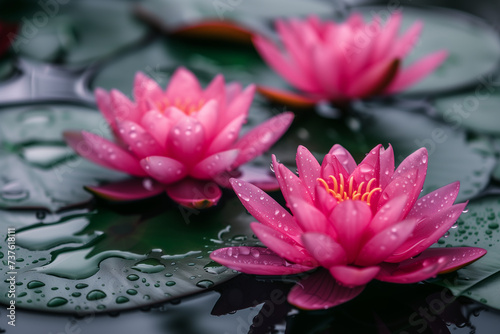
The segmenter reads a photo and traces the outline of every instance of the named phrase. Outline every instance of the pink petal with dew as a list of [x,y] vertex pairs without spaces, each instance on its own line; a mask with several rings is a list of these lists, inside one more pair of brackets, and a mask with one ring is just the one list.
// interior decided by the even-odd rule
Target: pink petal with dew
[[142,115],[150,110],[148,101],[156,101],[161,100],[163,96],[163,92],[159,85],[153,80],[141,72],[137,72],[135,76],[133,90],[133,95],[140,113]]
[[122,171],[135,176],[145,176],[147,175],[140,166],[138,159],[117,145],[107,140],[92,133],[82,131],[82,135],[85,141],[91,148],[91,152],[95,153],[93,161],[104,161],[104,166],[111,166],[115,169]]
[[168,137],[168,143],[169,151],[173,158],[182,162],[189,168],[198,162],[204,151],[205,145],[205,138],[203,126],[200,122],[195,119],[190,117],[186,117],[173,126],[170,131]]
[[291,237],[294,240],[300,242],[300,235],[302,232],[301,228],[297,225],[290,213],[279,205],[276,201],[262,190],[251,184],[241,180],[235,179],[231,179],[230,181],[235,192],[244,206],[254,218],[263,224]]
[[81,132],[79,131],[66,131],[62,133],[67,144],[77,153],[82,157],[91,161],[99,165],[112,169],[117,169],[114,165],[109,163],[101,158],[99,158],[93,147],[86,142]]
[[325,215],[329,216],[334,207],[336,206],[338,202],[326,189],[323,184],[320,184],[319,181],[315,189],[315,206],[325,214]]
[[219,117],[218,118],[219,112],[219,103],[215,99],[207,101],[198,112],[192,116],[197,119],[203,125],[205,132],[206,140],[211,141],[216,134],[216,130]]
[[375,177],[376,181],[372,186],[372,189],[379,186],[378,181],[379,183],[380,167],[380,151],[383,146],[379,144],[374,148],[373,148],[356,168],[351,175],[359,186],[360,182],[365,182],[365,184]]
[[441,211],[447,209],[452,206],[455,200],[458,195],[460,186],[460,182],[457,181],[446,186],[440,188],[424,196],[417,200],[417,201],[409,213],[407,217],[410,218],[410,217],[420,219],[427,217],[432,216]]
[[117,122],[117,126],[119,130],[119,134],[124,143],[126,143],[131,151],[139,158],[144,158],[150,156],[158,155],[162,155],[166,153],[164,148],[158,143],[154,137],[153,137],[139,125],[134,122],[130,121],[123,121],[121,122]]
[[330,150],[327,154],[334,155],[344,168],[349,175],[354,171],[357,166],[357,165],[354,159],[350,153],[350,152],[340,145],[339,144],[335,144]]
[[382,262],[404,243],[412,233],[417,224],[417,220],[409,219],[390,226],[374,236],[364,244],[359,253],[355,262],[356,265],[361,266],[370,266],[378,264]]
[[129,98],[119,91],[113,88],[110,93],[110,97],[111,101],[114,111],[114,117],[116,121],[120,121],[129,120],[137,122],[143,117],[136,108],[136,104],[129,100]]
[[372,218],[372,213],[369,206],[365,202],[349,200],[340,203],[334,208],[330,216],[334,228],[337,233],[337,239],[347,253],[348,258],[348,262],[353,262],[356,258],[360,248],[363,235]]
[[164,184],[170,184],[178,181],[184,178],[187,174],[187,170],[185,166],[180,162],[174,159],[168,157],[162,156],[150,156],[140,161],[141,165],[145,172],[158,181]]
[[222,130],[218,131],[210,144],[207,149],[206,154],[213,154],[222,151],[226,150],[232,147],[234,143],[237,139],[242,126],[246,119],[243,115],[236,118],[227,124]]
[[298,207],[292,208],[293,205],[291,197],[293,196],[294,198],[301,199],[308,203],[313,204],[312,199],[305,186],[297,175],[292,172],[282,164],[278,164],[278,173],[275,173],[277,178],[280,183],[280,188],[283,195],[286,201],[288,207],[293,210],[295,209],[299,209]]
[[175,106],[168,106],[163,112],[164,116],[170,120],[173,124],[177,123],[189,117],[186,113]]
[[294,114],[290,112],[285,112],[266,121],[248,132],[235,144],[234,148],[240,149],[240,154],[234,164],[233,167],[239,166],[247,162],[252,160],[266,151],[287,131],[293,120]]
[[168,134],[173,123],[160,112],[156,110],[151,110],[142,116],[141,124],[145,130],[149,132],[163,148],[168,149],[168,147],[166,147]]
[[170,198],[179,204],[189,208],[202,209],[210,207],[217,204],[222,194],[221,190],[215,182],[210,182],[186,178],[176,183],[168,185],[166,188],[167,193]]
[[164,192],[164,187],[160,184],[148,178],[133,178],[118,182],[105,184],[100,186],[85,186],[85,189],[97,196],[107,200],[120,202],[123,201],[132,201],[144,199],[158,195]]
[[390,84],[398,77],[397,75],[399,71],[400,63],[400,59],[393,59],[386,62],[373,64],[370,68],[365,70],[355,82],[349,88],[348,95],[353,98],[363,98],[383,93]]
[[226,107],[226,101],[225,80],[223,74],[217,74],[214,78],[209,84],[206,88],[202,94],[202,99],[206,101],[214,100],[217,101],[222,109]]
[[394,80],[386,90],[385,93],[395,93],[403,90],[421,80],[430,74],[434,71],[445,61],[448,56],[448,52],[443,50],[438,52],[433,53],[425,57],[420,59],[413,64],[399,72]]
[[440,270],[439,274],[448,273],[459,269],[477,260],[486,254],[488,252],[486,250],[481,248],[475,247],[448,247],[444,248],[429,248],[422,252],[415,260],[422,261],[426,259],[438,257],[446,257],[446,263],[444,267]]
[[[395,171],[390,182],[385,189],[384,189],[380,200],[378,206],[384,205],[391,198],[404,194],[408,194],[408,202],[407,206],[403,211],[404,216],[410,211],[418,197],[419,196],[424,183],[427,170],[428,156],[427,150],[424,147],[414,152],[406,158],[401,163]],[[403,187],[403,184],[407,184],[408,186]]]
[[246,119],[251,104],[252,104],[255,92],[256,87],[252,84],[245,88],[241,93],[236,96],[229,102],[228,102],[223,114],[221,114],[219,120],[220,124],[219,128],[226,125],[234,119],[243,115]]
[[293,305],[299,308],[309,310],[327,309],[346,302],[354,298],[362,292],[365,286],[348,287],[337,283],[327,270],[318,270],[300,281],[293,287],[288,295],[288,302]]
[[311,267],[317,267],[318,263],[314,258],[310,256],[304,248],[288,236],[277,231],[272,228],[259,223],[252,223],[251,226],[252,230],[262,243],[278,255],[290,262]]
[[227,104],[225,105],[228,105],[241,93],[242,89],[242,87],[240,83],[236,82],[229,82],[226,86],[226,94]]
[[404,262],[399,265],[391,265],[393,264],[381,265],[382,269],[376,277],[377,280],[393,283],[410,284],[419,282],[436,276],[446,266],[447,256],[443,257],[438,257],[430,258],[419,261],[418,258],[414,260],[410,260],[406,263]]
[[305,76],[303,73],[296,71],[296,65],[288,58],[284,56],[276,46],[264,38],[256,35],[253,39],[254,45],[261,56],[271,68],[279,74],[292,85],[303,91],[317,91],[317,84]]
[[381,188],[385,188],[390,181],[393,175],[395,167],[393,147],[389,144],[388,149],[381,148],[380,153],[380,172],[379,183]]
[[372,236],[376,234],[389,227],[390,227],[404,219],[403,210],[406,206],[408,201],[408,197],[403,194],[403,195],[393,198],[390,200],[380,208],[378,209],[366,231],[367,235]]
[[321,175],[321,167],[316,159],[308,149],[301,145],[298,148],[296,158],[296,162],[299,176],[302,182],[307,188],[312,198],[315,199],[315,189],[318,182],[317,180]]
[[340,174],[342,174],[345,180],[347,179],[349,174],[344,167],[342,163],[338,160],[336,156],[331,154],[327,154],[323,159],[321,167],[321,176],[325,181],[329,180],[329,176],[333,176],[338,179]]
[[429,247],[448,231],[458,218],[466,206],[466,203],[461,203],[453,206],[436,214],[436,215],[428,217],[418,223],[411,237],[407,239],[407,241],[395,251],[393,255],[385,260],[388,262],[398,262],[417,255]]
[[229,170],[231,165],[239,154],[239,151],[235,149],[216,153],[204,159],[200,162],[194,166],[190,173],[193,178],[208,180],[212,179],[219,174]]
[[105,119],[114,131],[116,130],[114,110],[111,101],[110,95],[103,89],[97,88],[94,93],[96,101],[98,108]]
[[165,96],[170,100],[175,103],[176,99],[180,100],[183,99],[189,99],[190,101],[199,99],[201,92],[201,88],[198,80],[195,75],[184,67],[179,67],[173,74],[167,87]]
[[291,210],[298,225],[306,232],[317,232],[330,234],[334,238],[337,236],[335,232],[332,228],[331,223],[328,219],[323,212],[318,209],[311,203],[302,199],[301,197],[292,194],[289,198],[289,200],[287,203]]
[[214,179],[217,183],[223,187],[227,188],[231,188],[230,179],[232,178],[236,178],[254,185],[259,188],[265,191],[275,191],[279,190],[279,185],[274,175],[268,171],[259,166],[254,166],[248,164],[241,166],[236,170],[232,170],[228,172],[217,175]]
[[213,251],[210,255],[211,259],[227,267],[244,273],[258,275],[285,275],[294,274],[314,269],[309,267],[290,263],[270,250],[270,249],[258,247],[229,247]]
[[342,265],[347,264],[347,256],[342,246],[326,234],[313,232],[306,232],[301,237],[302,243],[307,250],[319,263],[322,267],[328,268],[337,265]]
[[380,271],[380,267],[376,266],[368,267],[363,267],[361,268],[347,265],[343,266],[334,266],[329,269],[330,273],[338,282],[342,284],[350,287],[359,286],[363,286],[370,282]]

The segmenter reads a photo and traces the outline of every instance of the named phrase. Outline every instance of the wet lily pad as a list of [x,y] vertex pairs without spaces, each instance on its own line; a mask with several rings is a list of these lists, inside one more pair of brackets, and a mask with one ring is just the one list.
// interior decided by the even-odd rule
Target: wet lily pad
[[[163,302],[208,289],[235,276],[236,272],[212,262],[208,255],[213,249],[233,245],[257,245],[258,241],[249,228],[249,222],[253,219],[234,196],[217,210],[199,211],[173,206],[161,209],[158,205],[145,213],[119,212],[104,208],[74,211],[37,220],[34,212],[16,212],[0,211],[1,220],[16,229],[16,260],[13,270],[17,272],[17,306],[31,309],[64,312],[97,312],[121,310]],[[4,279],[9,278],[7,261],[0,271]],[[0,251],[6,261],[6,246],[2,246]],[[7,295],[1,294],[0,302],[7,303]],[[0,238],[6,240],[6,228]],[[31,217],[31,224],[26,223]]]
[[498,293],[500,285],[500,196],[492,196],[471,201],[467,206],[467,211],[461,215],[456,225],[451,229],[449,234],[439,240],[438,245],[443,247],[468,246],[481,247],[489,251],[485,256],[474,263],[454,273],[441,278],[434,282],[449,288],[455,296],[462,295],[473,299],[496,309],[500,309],[500,297]]
[[403,63],[403,67],[428,54],[445,48],[449,53],[447,60],[433,73],[423,80],[404,92],[411,94],[433,94],[450,91],[470,85],[476,84],[479,78],[493,72],[497,68],[500,57],[500,40],[495,29],[480,19],[467,13],[449,9],[439,8],[420,8],[405,6],[400,8],[384,7],[374,7],[360,8],[368,18],[377,12],[385,21],[390,9],[400,9],[403,14],[403,22],[400,31],[405,31],[412,24],[418,20],[422,21],[424,25],[420,38],[413,50]]
[[450,183],[460,181],[460,192],[456,201],[463,201],[478,195],[488,184],[496,162],[493,150],[486,147],[480,150],[467,141],[465,130],[455,128],[446,123],[431,118],[425,114],[429,106],[422,102],[416,102],[421,104],[421,109],[413,107],[406,102],[399,105],[390,106],[381,104],[357,104],[356,110],[360,113],[360,119],[354,122],[354,126],[359,127],[359,132],[374,146],[379,143],[386,145],[390,143],[394,148],[396,163],[400,162],[407,156],[419,148],[425,146],[430,154],[426,179],[423,189],[424,194]]
[[18,36],[13,43],[13,49],[22,54],[40,60],[74,65],[79,64],[87,64],[123,50],[124,48],[141,40],[147,33],[147,27],[134,19],[131,12],[132,2],[122,1],[70,1],[60,2],[46,2],[32,14],[28,14],[19,30]]
[[109,181],[123,179],[124,174],[105,169],[78,157],[65,144],[62,138],[62,131],[69,129],[84,129],[105,135],[108,134],[107,125],[99,113],[91,109],[69,105],[42,105],[26,107],[14,107],[4,108],[0,114],[0,166],[1,170],[0,183],[0,208],[43,208],[54,211],[90,200],[92,196],[83,189],[83,185],[95,185],[100,181]]

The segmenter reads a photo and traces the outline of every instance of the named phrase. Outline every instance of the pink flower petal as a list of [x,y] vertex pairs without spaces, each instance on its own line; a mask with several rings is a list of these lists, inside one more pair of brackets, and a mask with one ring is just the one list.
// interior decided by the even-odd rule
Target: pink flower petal
[[297,151],[296,160],[299,176],[302,182],[307,188],[310,194],[313,199],[315,198],[315,189],[318,182],[317,179],[320,177],[321,167],[316,159],[308,149],[301,145],[300,144]]
[[285,275],[294,274],[311,270],[312,268],[296,264],[289,263],[269,249],[258,247],[229,247],[213,251],[210,255],[211,259],[221,264],[230,268],[244,273],[258,275]]
[[423,21],[417,21],[412,25],[398,41],[394,45],[392,57],[403,58],[414,48],[418,41],[420,35],[423,28]]
[[328,154],[333,155],[334,155],[337,159],[342,165],[349,175],[354,171],[357,166],[357,165],[354,159],[350,153],[350,152],[345,149],[345,148],[338,144],[335,144],[330,150]]
[[240,83],[238,82],[231,82],[226,85],[226,93],[227,103],[230,104],[242,91],[242,87]]
[[346,265],[342,265],[340,266],[334,266],[329,269],[331,275],[340,283],[346,286],[352,287],[357,286],[363,286],[370,282],[380,271],[380,267],[376,266],[368,267],[362,267],[362,268]]
[[426,249],[438,240],[456,221],[466,206],[466,202],[461,204],[457,204],[432,216],[430,216],[419,222],[414,231],[413,235],[401,246],[394,253],[390,258],[386,259],[387,262],[398,262],[417,255]]
[[64,139],[69,146],[82,157],[91,161],[99,165],[112,169],[117,169],[114,165],[109,163],[101,158],[99,158],[92,145],[89,145],[85,140],[81,132],[77,131],[65,131],[63,134]]
[[140,161],[141,165],[145,172],[158,181],[164,184],[170,184],[178,181],[184,178],[187,174],[187,170],[185,166],[180,162],[171,158],[163,156],[150,156]]
[[445,266],[440,270],[439,274],[448,273],[459,269],[477,260],[486,254],[488,252],[484,249],[475,247],[448,247],[444,248],[429,248],[422,252],[415,260],[422,261],[426,259],[440,257],[446,257]]
[[324,158],[321,167],[321,176],[324,180],[328,180],[329,176],[331,175],[338,178],[341,173],[346,180],[349,174],[344,167],[341,161],[339,161],[336,155],[331,154],[327,154]]
[[378,264],[382,262],[404,243],[411,234],[417,224],[417,220],[409,219],[388,227],[368,240],[361,249],[354,264],[360,266],[370,266]]
[[337,283],[326,270],[318,270],[299,282],[293,287],[288,296],[288,302],[293,305],[299,308],[309,310],[325,309],[333,307],[346,302],[352,299],[358,295],[363,291],[364,286],[348,287]]
[[150,179],[133,178],[118,182],[97,186],[87,186],[84,188],[97,196],[112,201],[132,201],[144,199],[158,195],[164,192],[164,188],[161,184],[157,183]]
[[214,99],[212,100],[208,100],[197,113],[192,116],[197,119],[203,126],[205,131],[205,135],[207,140],[212,140],[216,133],[216,129],[218,121],[219,109],[220,107],[218,101]]
[[270,227],[287,235],[296,241],[300,242],[300,235],[302,232],[301,228],[297,225],[292,216],[288,211],[284,209],[271,197],[263,191],[250,183],[235,179],[231,179],[231,185],[245,207],[253,217],[263,224]]
[[168,185],[166,192],[170,198],[179,204],[189,208],[202,209],[207,208],[217,204],[222,194],[221,190],[215,182],[209,182],[187,178],[186,178],[176,183]]
[[127,144],[129,148],[137,157],[142,158],[155,155],[161,155],[165,154],[165,149],[158,143],[154,137],[153,137],[139,125],[131,121],[122,121],[116,123],[119,130],[119,134],[122,140]]
[[396,12],[390,16],[388,21],[385,26],[383,33],[380,34],[376,44],[373,56],[372,56],[375,61],[382,61],[387,54],[387,50],[391,49],[395,43],[402,20],[402,16],[401,12]]
[[224,126],[234,119],[241,116],[247,117],[249,109],[253,101],[254,96],[255,92],[255,85],[249,85],[245,90],[233,98],[227,105],[226,110],[224,114],[220,116],[219,125]]
[[135,122],[139,122],[142,117],[139,113],[134,103],[127,98],[124,94],[114,88],[110,93],[110,97],[111,101],[114,111],[114,117],[116,121],[130,120]]
[[163,96],[163,92],[159,85],[153,80],[141,72],[137,72],[135,76],[133,91],[134,98],[137,104],[140,114],[143,114],[150,110],[148,100],[155,101],[161,100]]
[[398,92],[407,88],[417,82],[421,80],[437,69],[445,60],[448,56],[448,52],[443,50],[438,52],[433,53],[425,57],[420,59],[410,66],[400,71],[394,80],[386,90],[386,93],[393,93]]
[[97,105],[103,116],[108,123],[112,128],[112,129],[116,130],[115,121],[115,117],[113,107],[110,96],[104,89],[97,88],[94,93],[96,100]]
[[429,258],[422,261],[416,260],[411,260],[407,263],[401,263],[401,265],[393,265],[391,264],[383,265],[381,270],[376,277],[377,280],[393,283],[398,283],[407,284],[416,283],[436,276],[446,265],[446,257],[435,257],[433,258]]
[[460,186],[460,182],[457,181],[446,186],[440,188],[418,199],[414,206],[408,214],[407,218],[413,218],[422,219],[422,218],[434,215],[442,210],[446,209],[452,206],[455,200],[458,195]]
[[291,238],[285,234],[281,233],[274,229],[265,225],[258,223],[252,223],[251,228],[260,241],[279,256],[289,261],[290,262],[311,267],[319,266],[316,260],[308,254],[306,250]]
[[217,175],[224,172],[229,170],[231,165],[237,157],[239,153],[239,151],[235,149],[221,152],[209,156],[194,166],[190,173],[193,178],[208,180],[213,179]]
[[359,201],[345,201],[338,204],[333,210],[330,216],[334,228],[338,235],[336,239],[340,242],[348,256],[348,262],[352,262],[356,259],[364,232],[370,222],[372,217],[372,213],[369,206],[365,202]]
[[[225,82],[224,76],[221,74],[217,74],[214,78],[206,88],[202,95],[204,100],[207,101],[214,100],[222,102],[226,101],[226,97]],[[225,105],[221,105],[220,108],[225,108]]]
[[398,75],[400,64],[400,59],[394,59],[383,63],[377,63],[370,68],[357,79],[355,84],[352,84],[348,92],[349,96],[359,98],[363,98],[375,95],[378,95],[385,91],[388,86],[398,77]]
[[175,102],[175,99],[198,99],[201,93],[201,88],[198,80],[195,75],[184,67],[179,67],[173,74],[166,90],[166,97],[171,100]]
[[141,124],[145,130],[149,132],[149,134],[153,136],[160,145],[168,150],[167,146],[166,148],[168,134],[172,125],[171,120],[166,117],[160,112],[156,110],[152,110],[146,113],[145,113],[141,121]]
[[[374,148],[370,151],[360,164],[354,170],[351,175],[358,185],[362,182],[368,183],[367,182],[374,178],[378,181],[380,173],[380,152],[383,146],[379,144]],[[379,186],[378,182],[374,182],[372,189]]]
[[393,175],[395,167],[394,158],[394,154],[392,146],[391,147],[390,143],[387,149],[381,148],[380,153],[380,177],[379,179],[380,187],[385,188],[390,181]]
[[234,143],[238,137],[238,135],[244,122],[246,118],[242,114],[242,116],[237,117],[226,125],[224,128],[217,132],[214,138],[208,147],[206,154],[212,154],[232,148]]
[[93,161],[103,161],[105,166],[111,166],[115,169],[122,171],[135,176],[145,176],[147,175],[140,166],[138,159],[117,145],[103,138],[88,132],[82,131],[82,135],[85,141],[90,147],[91,152],[95,153]]
[[312,199],[305,186],[297,175],[292,172],[282,164],[276,164],[278,168],[274,170],[279,183],[283,195],[286,201],[288,206],[292,209],[293,204],[291,199],[292,195],[295,198],[299,198],[312,205],[313,204]]
[[292,194],[287,202],[293,214],[296,221],[301,228],[306,232],[314,232],[327,233],[336,238],[336,233],[332,228],[332,224],[324,214],[323,212],[318,209],[311,203],[302,199],[301,197]]
[[187,116],[186,118],[182,119],[172,127],[168,135],[169,151],[174,159],[181,161],[188,167],[190,167],[197,163],[202,155],[204,150],[205,140],[203,125],[195,119]]
[[335,197],[330,194],[323,185],[318,183],[315,189],[315,203],[316,207],[324,213],[324,214],[329,216],[334,207],[336,206],[338,202]]
[[337,265],[342,265],[347,264],[347,256],[342,246],[326,234],[314,232],[306,232],[301,237],[304,246],[307,250],[323,267],[328,268]]
[[290,112],[285,112],[266,121],[248,132],[235,144],[234,148],[240,149],[240,154],[233,165],[233,167],[239,166],[253,159],[266,151],[284,134],[291,124],[295,115]]
[[404,194],[398,197],[393,198],[377,210],[366,232],[370,235],[374,235],[387,228],[399,222],[404,218],[403,214],[403,210],[406,206],[408,201],[408,197]]

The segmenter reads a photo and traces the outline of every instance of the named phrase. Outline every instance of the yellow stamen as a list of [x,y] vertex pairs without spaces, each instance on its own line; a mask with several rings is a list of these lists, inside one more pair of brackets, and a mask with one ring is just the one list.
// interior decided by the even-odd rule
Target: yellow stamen
[[371,205],[371,200],[373,195],[377,192],[383,190],[379,187],[372,189],[373,184],[377,182],[377,178],[372,178],[365,186],[365,182],[361,182],[355,191],[354,179],[351,175],[348,179],[346,184],[343,174],[339,174],[338,178],[332,175],[329,175],[328,179],[331,179],[333,188],[330,187],[325,179],[319,178],[317,179],[320,183],[325,189],[331,195],[339,202],[347,200],[360,200],[365,202],[369,205]]

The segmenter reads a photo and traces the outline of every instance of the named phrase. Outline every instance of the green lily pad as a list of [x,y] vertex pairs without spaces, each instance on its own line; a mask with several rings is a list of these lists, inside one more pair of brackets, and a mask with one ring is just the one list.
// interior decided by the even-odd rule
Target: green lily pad
[[136,21],[131,14],[132,2],[116,1],[68,1],[63,2],[53,1],[51,2],[43,2],[32,15],[25,16],[17,37],[12,46],[15,51],[38,60],[76,65],[87,64],[123,50],[124,48],[141,40],[147,33],[147,27]]
[[403,93],[416,94],[435,94],[441,92],[447,92],[470,85],[476,84],[479,78],[493,72],[497,68],[500,57],[500,39],[496,30],[480,19],[467,13],[449,9],[439,8],[428,8],[426,9],[406,6],[398,8],[386,7],[363,7],[359,9],[362,13],[371,18],[377,12],[385,21],[390,9],[400,9],[403,14],[403,22],[400,31],[406,31],[414,22],[421,20],[424,25],[422,33],[415,47],[408,57],[404,59],[403,67],[407,66],[428,54],[445,49],[450,53],[447,59],[434,73],[408,89]]
[[[75,211],[40,219],[31,211],[16,212],[0,211],[1,220],[8,226],[16,229],[15,265],[9,269],[7,259],[7,244],[0,249],[4,264],[0,270],[5,279],[9,278],[8,272],[15,270],[17,283],[16,289],[17,299],[16,307],[59,312],[93,312],[114,311],[145,306],[175,299],[210,288],[235,276],[236,272],[212,262],[208,255],[213,250],[224,246],[257,245],[258,241],[249,228],[249,222],[253,219],[234,196],[216,210],[200,211],[178,207],[159,208],[158,204],[146,213],[118,212],[103,208]],[[7,240],[7,229],[3,229],[0,239]],[[0,302],[8,303],[7,295],[1,294]]]
[[424,110],[412,110],[411,106],[364,105],[358,104],[357,110],[360,111],[360,118],[358,122],[359,131],[367,140],[375,145],[379,143],[386,145],[390,143],[393,146],[397,163],[401,162],[404,158],[416,150],[425,146],[429,154],[429,159],[426,179],[423,189],[423,195],[452,182],[460,181],[461,187],[457,201],[463,201],[478,195],[488,184],[496,162],[493,150],[486,147],[477,148],[473,143],[469,143],[466,138],[466,132],[462,129],[457,129],[447,124],[431,118],[421,112]]
[[455,273],[443,277],[433,282],[449,288],[457,296],[462,295],[473,299],[496,309],[500,309],[500,297],[498,293],[500,286],[500,196],[494,196],[473,200],[468,204],[466,212],[462,214],[457,223],[451,230],[449,234],[439,240],[438,245],[443,247],[468,246],[485,248],[488,252],[484,257]]
[[87,108],[70,105],[41,105],[26,107],[14,107],[4,108],[0,114],[0,167],[3,175],[0,179],[0,208],[43,208],[54,211],[90,200],[92,196],[83,189],[83,185],[95,185],[101,181],[109,181],[123,179],[125,175],[98,166],[76,156],[74,152],[66,146],[62,138],[62,131],[69,129],[77,129],[87,130],[105,135],[109,134],[107,126],[101,115],[95,111]]
[[500,136],[500,93],[497,89],[498,86],[496,78],[494,81],[488,80],[484,80],[475,89],[462,94],[449,96],[436,99],[434,102],[437,112],[443,117],[444,121],[455,127],[463,127],[480,134],[488,134]]

